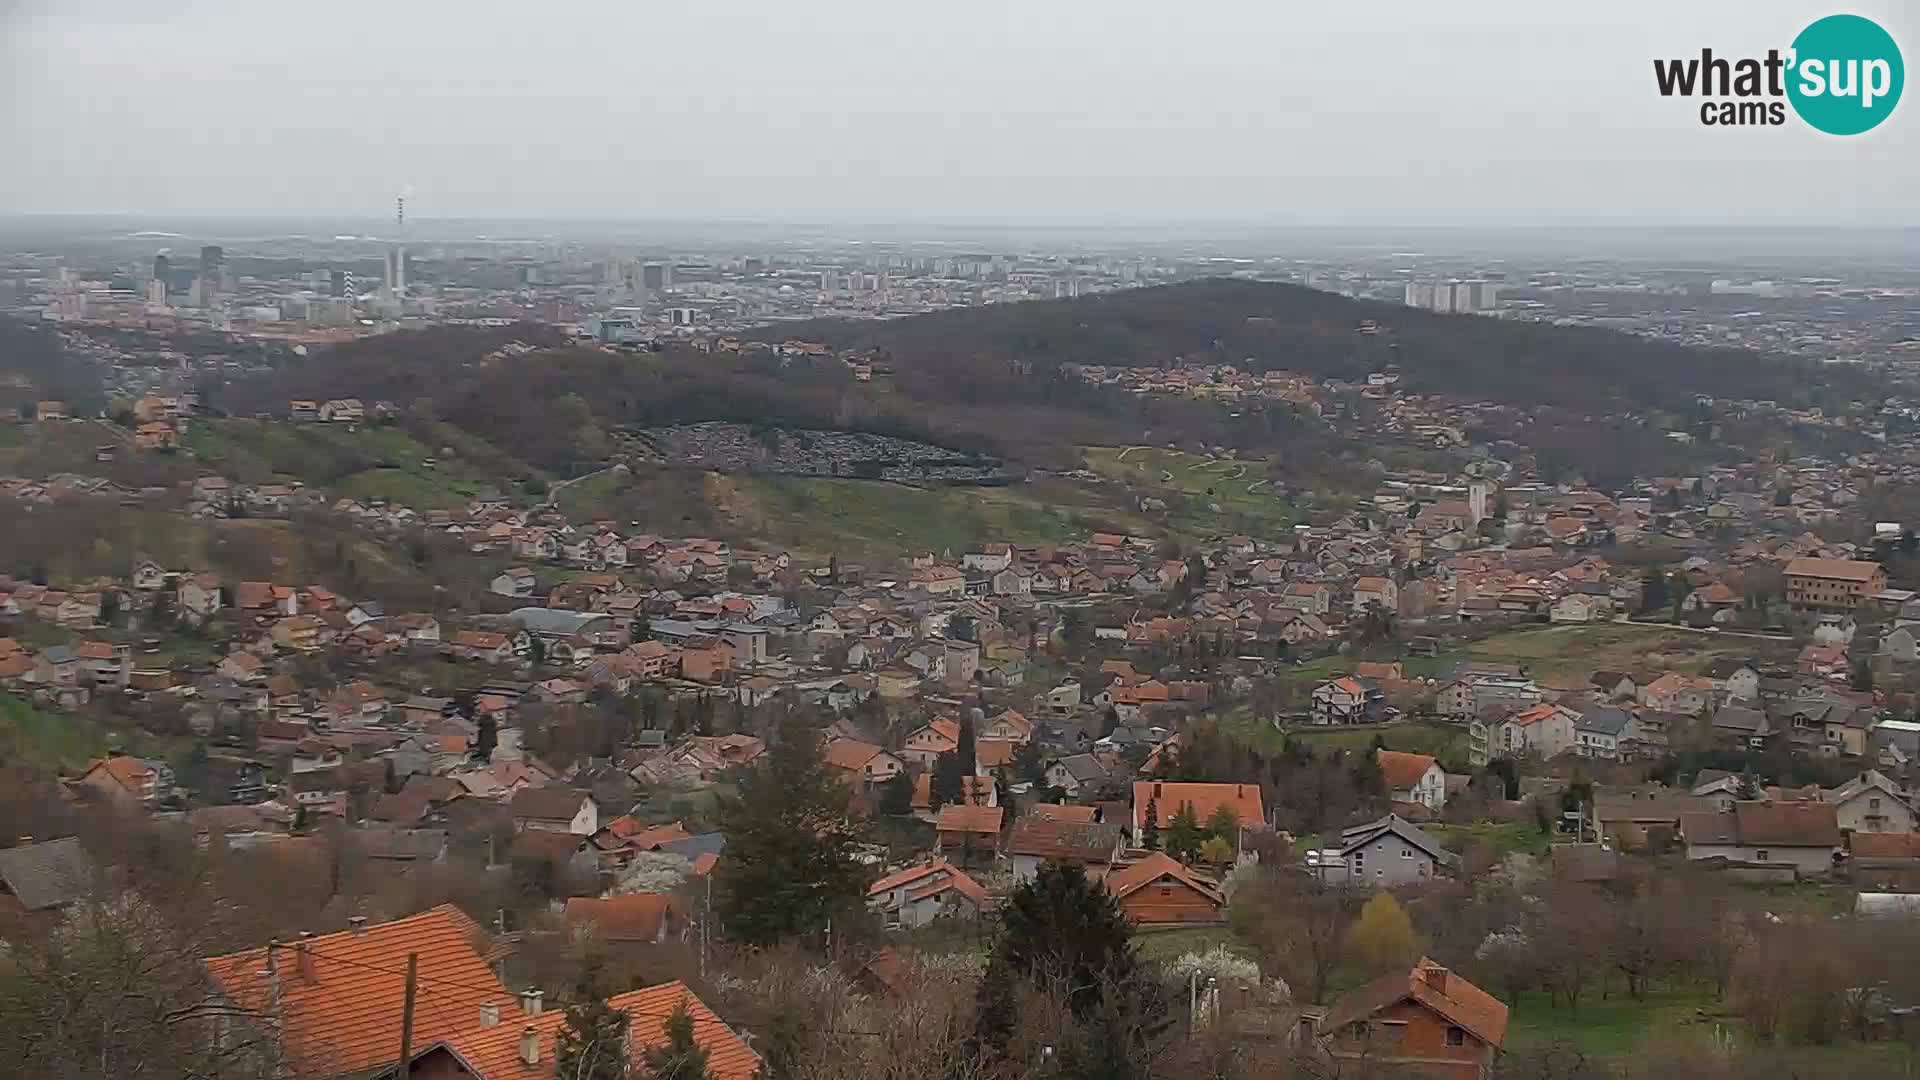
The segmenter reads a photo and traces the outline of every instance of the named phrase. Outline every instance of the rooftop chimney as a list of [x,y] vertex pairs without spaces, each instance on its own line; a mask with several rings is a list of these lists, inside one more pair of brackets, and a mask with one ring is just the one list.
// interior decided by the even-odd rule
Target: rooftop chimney
[[542,1013],[544,992],[538,989],[530,988],[520,992],[519,997],[521,1009],[527,1016],[536,1016]]
[[1419,974],[1426,986],[1435,992],[1444,995],[1448,993],[1448,981],[1449,973],[1447,969],[1436,964],[1430,963],[1421,967]]
[[519,1045],[519,1055],[522,1063],[528,1066],[533,1066],[538,1064],[540,1060],[540,1050],[538,1033],[533,1026],[525,1026],[522,1032]]
[[362,936],[366,933],[367,917],[358,915],[349,918],[349,923],[351,931],[355,936]]
[[313,963],[313,954],[309,946],[310,939],[314,936],[311,931],[302,930],[300,934],[300,940],[295,944],[297,973],[300,978],[307,981],[313,981],[315,977]]
[[487,1003],[480,1006],[480,1026],[487,1028],[500,1025],[500,1006],[496,1003]]

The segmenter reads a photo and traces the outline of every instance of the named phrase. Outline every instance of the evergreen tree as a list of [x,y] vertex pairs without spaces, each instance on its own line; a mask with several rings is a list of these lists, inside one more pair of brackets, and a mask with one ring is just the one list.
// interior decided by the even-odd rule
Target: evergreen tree
[[728,839],[727,856],[716,870],[714,908],[727,934],[743,944],[763,946],[823,930],[835,912],[860,906],[868,874],[853,857],[852,846],[861,836],[847,815],[848,794],[844,782],[823,763],[817,733],[796,709],[781,717],[769,748],[740,781],[738,795],[720,803],[720,824]]
[[1085,1024],[1124,1002],[1112,995],[1129,995],[1139,1014],[1132,1029],[1112,1033],[1123,1040],[1145,1040],[1164,1015],[1164,1003],[1159,1001],[1150,978],[1139,967],[1131,945],[1130,929],[1116,899],[1075,865],[1049,859],[1032,879],[1014,891],[1003,912],[1001,929],[978,993],[975,1036],[976,1049],[1004,1053],[1018,1021],[1018,989],[1025,980],[1057,977],[1063,980],[1074,1016]]
[[1205,838],[1198,820],[1196,810],[1190,802],[1182,802],[1170,822],[1165,842],[1165,849],[1168,854],[1183,861],[1187,861],[1196,857]]
[[1149,850],[1159,850],[1161,840],[1158,822],[1159,812],[1156,800],[1150,798],[1147,804],[1142,831],[1142,845]]
[[604,955],[598,949],[590,949],[584,957],[572,999],[565,1009],[565,1018],[556,1040],[556,1075],[591,1080],[624,1080],[628,1076],[626,1038],[629,1027],[629,1016],[610,1007]]
[[1385,777],[1378,758],[1379,747],[1374,745],[1356,759],[1353,769],[1353,782],[1356,790],[1364,797],[1382,798],[1386,796]]
[[1873,690],[1874,686],[1874,674],[1871,662],[1868,658],[1862,657],[1855,664],[1851,674],[1850,687],[1853,691],[1866,692]]
[[957,753],[950,752],[938,755],[929,784],[929,809],[936,812],[943,806],[964,803],[966,793],[965,778],[966,774],[962,769]]
[[1205,825],[1205,831],[1208,837],[1224,839],[1238,847],[1238,831],[1241,824],[1237,812],[1229,805],[1222,803],[1209,817]]
[[497,733],[498,723],[496,717],[490,713],[481,715],[476,722],[476,737],[472,753],[477,760],[488,761],[497,746]]
[[1120,717],[1115,707],[1111,704],[1106,707],[1102,721],[1102,738],[1111,736],[1120,725]]
[[686,997],[681,997],[665,1024],[666,1045],[647,1048],[643,1056],[647,1076],[653,1080],[707,1080],[709,1052],[698,1044],[694,1036],[694,1025]]
[[977,768],[976,743],[976,727],[970,710],[959,721],[956,752],[962,775],[969,776],[975,775]]
[[914,781],[911,775],[903,770],[890,779],[884,788],[880,811],[888,816],[903,817],[911,815],[914,789]]

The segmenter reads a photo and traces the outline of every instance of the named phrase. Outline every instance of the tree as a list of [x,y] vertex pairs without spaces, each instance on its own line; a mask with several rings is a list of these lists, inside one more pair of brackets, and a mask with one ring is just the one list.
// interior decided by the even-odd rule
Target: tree
[[975,1045],[990,1054],[1005,1054],[1019,1018],[1019,990],[1022,983],[1051,982],[1064,988],[1065,1002],[1074,1017],[1084,1022],[1121,1005],[1124,997],[1143,1014],[1133,1031],[1117,1031],[1112,1034],[1126,1042],[1148,1038],[1166,1011],[1146,974],[1139,968],[1131,943],[1130,928],[1117,900],[1078,866],[1051,859],[1041,865],[1034,879],[1015,889],[1003,912],[1001,928],[978,992]]
[[967,773],[963,771],[957,753],[949,752],[937,755],[934,769],[929,782],[929,808],[935,812],[945,805],[956,805],[965,801]]
[[1145,812],[1145,818],[1142,828],[1142,845],[1149,850],[1159,850],[1161,845],[1160,831],[1158,822],[1159,816],[1157,800],[1149,798]]
[[1200,845],[1199,856],[1202,861],[1217,866],[1224,866],[1232,862],[1234,858],[1233,842],[1224,837],[1216,835],[1208,838]]
[[955,756],[957,757],[962,776],[975,776],[977,769],[976,744],[976,729],[972,714],[970,710],[960,718],[957,735]]
[[582,958],[573,998],[566,1007],[564,1022],[556,1041],[556,1075],[584,1080],[624,1080],[628,1076],[626,1040],[630,1021],[626,1013],[615,1010],[609,1005],[610,988],[606,985],[605,956],[596,948],[590,946]]
[[1355,789],[1364,798],[1384,798],[1387,794],[1384,774],[1379,761],[1379,748],[1376,744],[1356,758],[1352,770],[1352,778]]
[[475,759],[481,761],[489,761],[498,743],[498,720],[492,713],[481,714],[476,723],[476,736],[472,753]]
[[547,649],[544,640],[536,635],[529,635],[529,645],[528,656],[530,664],[536,668],[544,666],[546,662]]
[[1191,802],[1182,802],[1170,822],[1164,848],[1168,854],[1183,861],[1188,861],[1198,856],[1201,843],[1205,838],[1197,818],[1197,813]]
[[1351,896],[1342,889],[1330,888],[1314,879],[1264,868],[1244,887],[1236,891],[1229,909],[1229,920],[1239,935],[1257,945],[1264,965],[1279,971],[1302,1002],[1325,1003],[1333,974],[1346,960],[1349,921],[1352,909]]
[[913,777],[904,770],[897,773],[889,780],[884,789],[881,805],[881,812],[890,816],[903,817],[911,814],[914,785]]
[[1238,834],[1240,825],[1239,816],[1232,806],[1222,802],[1209,817],[1205,825],[1205,831],[1210,838],[1224,839],[1237,848],[1239,838]]
[[948,618],[946,626],[946,635],[949,639],[966,642],[974,642],[976,630],[974,619],[960,612],[956,612]]
[[[643,1058],[647,1075],[655,1080],[707,1080],[709,1075],[707,1067],[709,1052],[697,1043],[694,1032],[694,1024],[686,998],[682,996],[665,1022],[666,1044],[646,1049]],[[562,1069],[561,1076],[568,1075]]]
[[1111,736],[1120,725],[1121,720],[1116,708],[1110,704],[1104,710],[1102,721],[1102,738]]
[[860,906],[868,875],[852,854],[861,833],[848,818],[845,783],[822,762],[817,731],[807,725],[799,709],[781,716],[768,750],[742,778],[738,795],[720,803],[719,820],[728,841],[728,855],[715,872],[714,909],[728,935],[745,944],[762,946],[823,930],[834,913]]
[[1864,692],[1872,691],[1874,687],[1874,674],[1870,658],[1862,657],[1854,665],[1850,680],[1850,688],[1855,691]]
[[1503,798],[1509,801],[1518,801],[1520,794],[1520,786],[1517,766],[1512,758],[1501,756],[1489,761],[1484,774],[1499,782]]
[[1089,629],[1086,615],[1081,609],[1069,608],[1062,615],[1060,625],[1060,635],[1066,644],[1076,646],[1083,644],[1089,639]]
[[1642,596],[1641,611],[1646,612],[1657,611],[1666,607],[1669,602],[1667,579],[1665,573],[1656,568],[1650,568],[1642,577]]
[[1406,911],[1390,893],[1382,891],[1369,898],[1348,933],[1348,948],[1370,977],[1398,970],[1409,970],[1420,957],[1422,943]]

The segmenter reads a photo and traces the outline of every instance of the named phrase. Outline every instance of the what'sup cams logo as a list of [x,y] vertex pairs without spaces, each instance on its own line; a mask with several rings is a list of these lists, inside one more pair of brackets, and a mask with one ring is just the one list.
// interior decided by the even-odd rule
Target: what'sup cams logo
[[1824,17],[1803,29],[1786,52],[1770,48],[1764,58],[1728,59],[1704,47],[1697,58],[1654,60],[1655,83],[1662,97],[1700,97],[1699,121],[1706,126],[1774,126],[1786,124],[1788,104],[1803,122],[1828,135],[1854,135],[1869,131],[1887,119],[1899,101],[1905,80],[1901,52],[1891,35],[1873,21],[1857,15],[1843,14]]

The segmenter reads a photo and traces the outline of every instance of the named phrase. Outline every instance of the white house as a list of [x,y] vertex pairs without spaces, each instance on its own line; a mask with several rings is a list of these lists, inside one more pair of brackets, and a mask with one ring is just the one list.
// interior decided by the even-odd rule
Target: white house
[[1381,750],[1377,754],[1389,798],[1395,802],[1418,804],[1436,813],[1442,809],[1446,801],[1445,774],[1433,757],[1427,755]]

